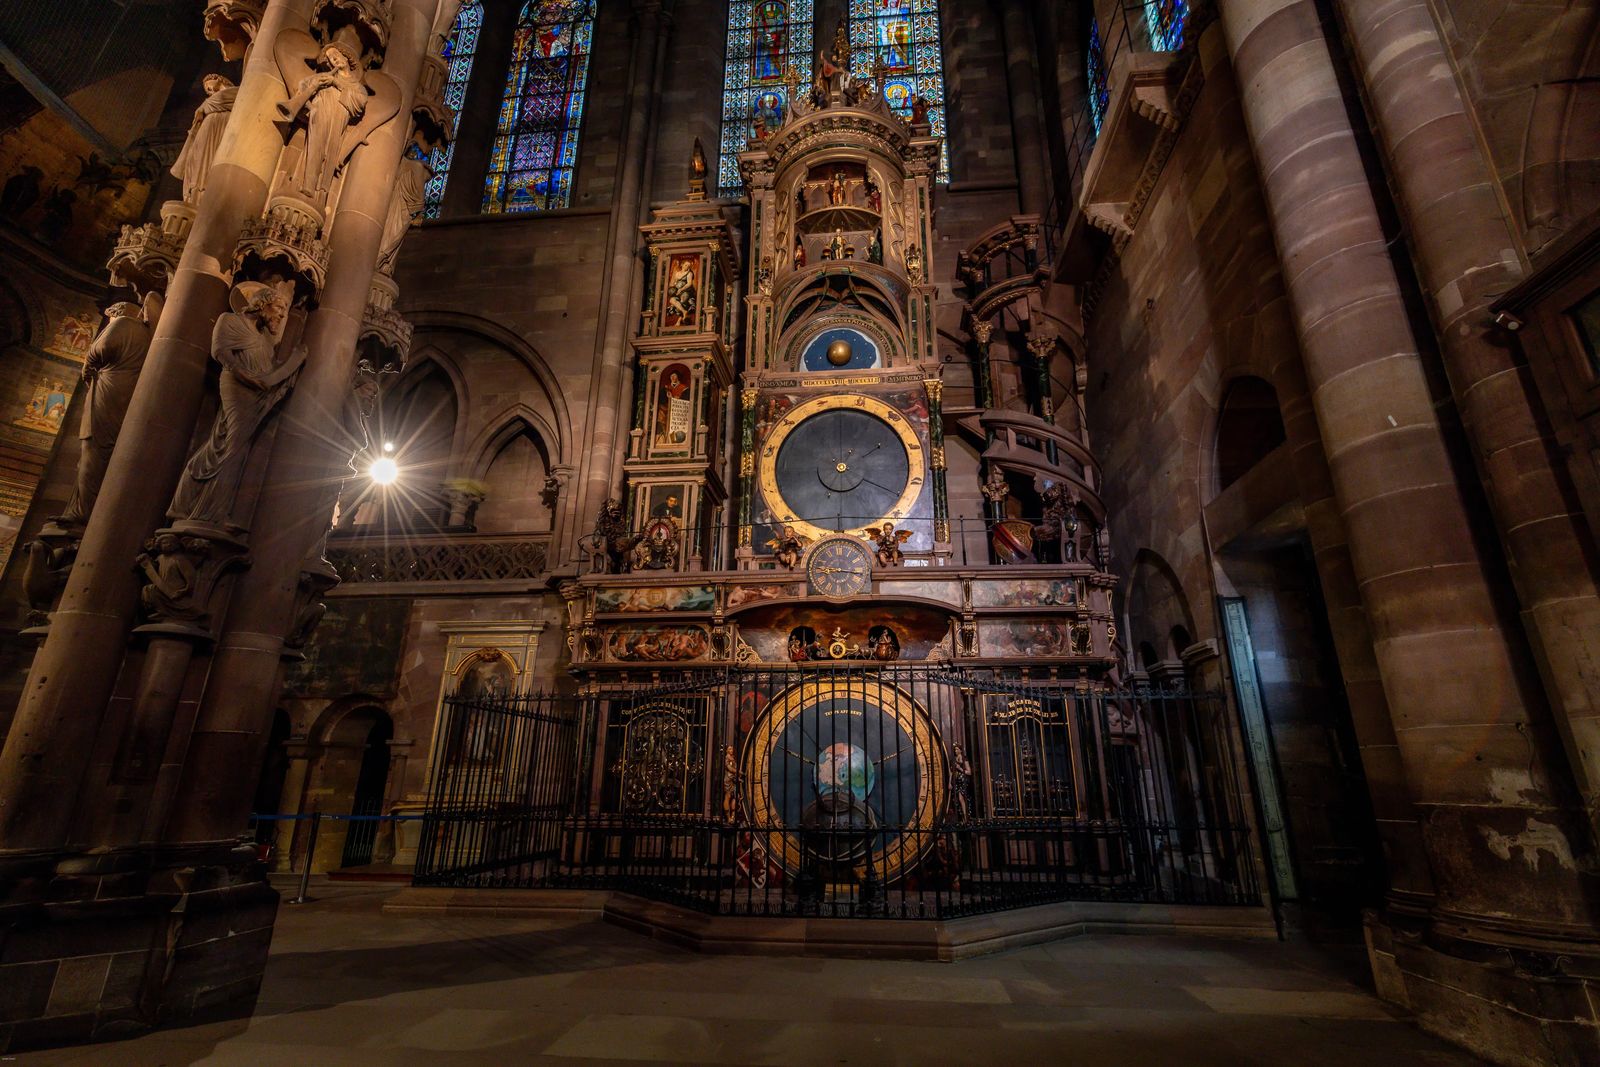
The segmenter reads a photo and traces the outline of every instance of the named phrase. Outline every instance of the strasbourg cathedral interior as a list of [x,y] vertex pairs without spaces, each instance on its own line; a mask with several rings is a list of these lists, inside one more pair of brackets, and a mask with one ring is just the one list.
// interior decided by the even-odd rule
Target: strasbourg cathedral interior
[[954,961],[1103,931],[1348,949],[1364,1005],[1435,1051],[1507,1064],[1600,1064],[1600,147],[1600,3],[1477,0],[9,0],[0,31],[0,1052],[112,1040],[254,1004],[310,886],[386,886],[385,924],[581,907],[684,952]]

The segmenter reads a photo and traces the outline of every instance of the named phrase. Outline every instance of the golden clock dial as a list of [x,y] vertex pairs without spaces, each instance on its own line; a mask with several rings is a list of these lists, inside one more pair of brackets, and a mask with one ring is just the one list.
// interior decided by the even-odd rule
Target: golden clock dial
[[795,406],[773,425],[758,456],[757,479],[776,523],[791,526],[803,536],[818,538],[847,529],[861,529],[904,520],[924,488],[926,469],[925,447],[904,415],[879,399],[863,395],[840,394],[813,399]]
[[816,594],[833,598],[842,598],[869,592],[871,587],[872,557],[864,544],[852,537],[837,536],[824,539],[813,547],[806,565],[806,571],[811,590]]

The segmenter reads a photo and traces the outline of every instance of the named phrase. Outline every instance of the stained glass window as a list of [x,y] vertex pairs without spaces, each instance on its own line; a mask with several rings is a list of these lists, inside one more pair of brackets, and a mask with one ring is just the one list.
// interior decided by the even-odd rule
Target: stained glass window
[[[887,70],[885,94],[894,110],[905,117],[911,115],[913,97],[920,95],[927,103],[929,121],[936,136],[947,137],[945,98],[938,0],[850,0],[850,38],[852,76],[869,80],[880,57]],[[949,182],[949,156],[947,139],[942,148],[939,182]]]
[[1086,62],[1086,70],[1089,110],[1095,134],[1099,133],[1109,102],[1109,94],[1103,49],[1097,20],[1092,20],[1089,29],[1089,39]]
[[1144,0],[1145,20],[1153,51],[1176,51],[1182,46],[1184,29],[1189,7],[1187,0]]
[[588,75],[596,0],[526,0],[515,31],[510,68],[486,180],[483,211],[487,213],[536,211],[569,207]]
[[[444,100],[453,113],[459,116],[463,106],[483,19],[482,0],[470,0],[463,4],[441,54],[447,65]],[[434,175],[425,187],[423,217],[436,218],[440,213],[452,158],[454,141],[432,150],[426,161]]]
[[730,0],[726,51],[718,185],[723,195],[737,195],[741,187],[737,157],[751,139],[760,135],[761,129],[774,129],[783,122],[788,106],[785,72],[792,63],[803,87],[811,85],[813,61],[813,0]]

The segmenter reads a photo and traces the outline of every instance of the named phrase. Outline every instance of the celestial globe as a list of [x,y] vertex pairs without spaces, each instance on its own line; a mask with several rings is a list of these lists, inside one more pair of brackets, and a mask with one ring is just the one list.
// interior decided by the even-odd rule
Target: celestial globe
[[851,344],[843,338],[830,343],[826,353],[826,357],[830,363],[836,366],[844,366],[851,360],[853,353]]

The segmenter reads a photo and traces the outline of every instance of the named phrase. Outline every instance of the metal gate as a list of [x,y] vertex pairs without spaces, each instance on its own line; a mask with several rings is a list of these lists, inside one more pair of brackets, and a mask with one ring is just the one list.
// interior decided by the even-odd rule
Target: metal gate
[[685,676],[673,684],[561,698],[546,696],[448,702],[416,881],[427,886],[585,886],[620,889],[720,914],[942,918],[1069,898],[1225,905],[1256,903],[1260,894],[1233,739],[1218,695],[1154,689],[1107,691],[922,665],[821,665],[778,669],[736,669]]

